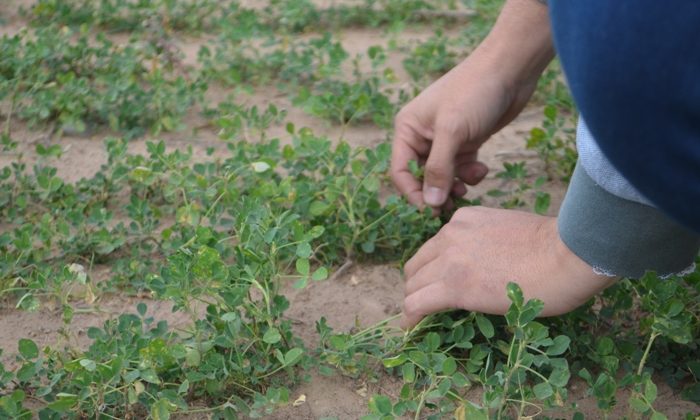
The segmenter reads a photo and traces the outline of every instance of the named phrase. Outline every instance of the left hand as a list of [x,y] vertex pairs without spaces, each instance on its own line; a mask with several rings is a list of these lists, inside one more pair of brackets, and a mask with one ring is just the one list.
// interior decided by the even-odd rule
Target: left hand
[[505,314],[511,304],[506,295],[506,285],[510,282],[517,282],[522,289],[526,299],[538,298],[544,302],[543,316],[559,315],[570,311],[583,304],[592,296],[614,283],[615,278],[595,274],[592,268],[569,250],[559,237],[556,219],[518,211],[475,207],[466,207],[457,211],[449,223],[419,249],[404,267],[406,282],[402,326],[408,328],[417,324],[426,315],[448,309],[462,309],[492,314]]

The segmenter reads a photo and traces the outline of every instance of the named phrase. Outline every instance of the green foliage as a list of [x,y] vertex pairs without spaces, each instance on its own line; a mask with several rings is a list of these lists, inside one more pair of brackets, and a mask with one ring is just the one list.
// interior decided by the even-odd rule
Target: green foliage
[[435,35],[423,42],[417,45],[403,61],[403,66],[414,81],[421,82],[429,81],[444,74],[457,64],[456,54],[448,48],[448,39],[442,32],[438,31]]
[[[94,342],[88,351],[65,353],[49,350],[42,355],[34,342],[22,339],[18,344],[22,367],[13,374],[25,392],[40,388],[33,396],[45,402],[44,412],[93,416],[101,412],[118,417],[151,411],[153,416],[188,411],[187,399],[194,396],[214,401],[211,411],[222,413],[232,409],[252,415],[264,414],[286,399],[287,391],[269,394],[277,383],[293,384],[299,377],[292,366],[309,362],[305,349],[282,316],[289,303],[277,292],[281,282],[296,279],[297,287],[328,278],[328,269],[321,264],[336,264],[348,259],[404,258],[438,227],[438,223],[397,198],[379,202],[379,187],[388,167],[389,149],[385,144],[374,150],[352,149],[344,143],[336,146],[304,129],[296,133],[290,126],[294,144],[281,148],[278,143],[229,143],[230,157],[222,161],[192,164],[190,152],[166,152],[164,142],[148,144],[149,156],[127,155],[125,140],[108,140],[109,162],[96,177],[73,184],[59,179],[54,168],[36,166],[34,174],[17,164],[0,185],[0,196],[5,203],[2,216],[17,227],[0,236],[0,278],[7,286],[0,294],[16,297],[18,307],[34,311],[49,298],[59,304],[68,325],[76,309],[76,301],[91,304],[97,290],[84,266],[66,262],[82,257],[103,262],[126,261],[115,265],[111,287],[147,288],[155,298],[173,301],[174,309],[190,316],[192,326],[178,335],[146,315],[146,306],[138,307],[139,315],[125,315],[87,333]],[[108,209],[110,197],[120,191],[127,193],[126,220],[113,224],[115,214]],[[22,413],[20,394],[6,400],[6,413]],[[204,317],[196,309],[196,302],[207,305]],[[79,286],[88,288],[81,295],[74,291]],[[52,208],[51,216],[43,213],[45,205]],[[412,225],[422,225],[424,230],[408,229]]]
[[[250,9],[235,1],[143,0],[40,0],[27,12],[37,29],[0,39],[0,97],[5,125],[0,141],[0,153],[17,157],[0,170],[0,302],[22,310],[57,309],[68,332],[75,315],[99,310],[99,297],[108,291],[163,299],[190,321],[176,329],[150,315],[145,303],[87,331],[88,348],[44,347],[25,337],[11,351],[15,358],[11,369],[0,363],[0,418],[163,418],[204,414],[215,418],[264,417],[289,400],[291,390],[312,366],[327,374],[344,374],[370,381],[389,373],[403,383],[398,395],[379,394],[369,397],[367,419],[455,417],[459,419],[521,418],[565,410],[570,375],[582,378],[604,417],[623,404],[630,417],[661,418],[657,385],[662,379],[691,401],[700,401],[698,352],[700,272],[662,280],[652,273],[638,280],[623,279],[571,315],[536,320],[543,303],[526,300],[515,283],[503,291],[512,303],[505,318],[458,311],[430,316],[409,332],[393,327],[393,317],[370,327],[334,332],[323,318],[317,322],[318,346],[306,348],[285,316],[289,303],[279,290],[287,283],[299,288],[334,277],[335,268],[363,262],[404,262],[443,223],[385,191],[390,152],[387,143],[370,148],[354,147],[289,123],[281,139],[270,138],[269,130],[286,122],[287,110],[275,104],[249,105],[240,100],[246,90],[276,88],[309,114],[344,126],[365,122],[389,130],[396,110],[414,93],[398,87],[395,71],[387,66],[395,53],[417,86],[425,84],[454,65],[458,52],[443,31],[409,49],[396,36],[404,26],[426,22],[444,30],[456,5],[451,1],[365,0],[320,8],[310,1],[273,0]],[[28,164],[10,124],[16,118],[78,134],[105,125],[129,138],[148,130],[156,132],[181,128],[184,114],[200,103],[207,85],[237,89],[223,103],[201,105],[208,125],[217,131],[227,152],[195,157],[192,148],[174,149],[162,141],[147,142],[144,154],[131,154],[126,139],[106,138],[107,163],[92,177],[72,183],[51,165],[65,153],[64,144],[36,143],[36,159]],[[534,103],[545,105],[543,125],[529,133],[528,147],[537,151],[547,166],[547,175],[536,176],[523,162],[505,164],[496,189],[487,192],[507,208],[529,207],[544,215],[551,201],[544,189],[547,179],[568,179],[576,159],[573,138],[575,110],[556,63],[542,78]],[[381,25],[395,37],[352,58],[335,35],[337,28]],[[480,0],[462,2],[474,12],[460,39],[469,49],[485,35],[503,2]],[[205,31],[216,34],[201,48],[196,69],[184,68],[175,31]],[[119,31],[133,32],[128,42],[109,41]],[[474,386],[484,390],[481,400],[467,400]],[[424,168],[412,161],[409,170],[420,180]],[[96,276],[95,265],[110,267],[106,275]]]
[[0,65],[0,99],[11,101],[15,114],[33,124],[56,122],[61,130],[83,132],[95,125],[107,125],[114,130],[121,130],[136,134],[147,128],[154,132],[174,130],[180,127],[182,116],[197,99],[206,87],[203,82],[187,80],[187,74],[177,74],[174,68],[176,59],[156,45],[133,40],[124,45],[116,45],[100,34],[95,42],[91,42],[85,28],[77,33],[49,26],[38,30],[32,35],[25,33],[0,39],[0,49],[4,58]]
[[566,110],[553,105],[547,105],[544,109],[544,120],[541,127],[532,128],[526,144],[527,148],[536,150],[545,164],[545,169],[550,178],[568,181],[572,175],[578,156],[575,144],[575,122],[577,118],[577,113]]
[[28,12],[36,26],[58,23],[62,25],[79,26],[85,24],[104,27],[112,31],[157,30],[185,30],[194,31],[203,29],[211,25],[216,11],[220,9],[220,2],[215,0],[139,0],[135,1],[125,0],[38,0]]
[[343,125],[358,122],[366,122],[370,121],[383,128],[389,128],[393,122],[393,118],[398,109],[380,90],[380,79],[372,78],[367,80],[350,83],[343,81],[329,80],[321,82],[315,87],[316,94],[308,89],[302,89],[295,99],[295,104],[299,105],[311,114]]
[[219,103],[217,109],[207,110],[206,114],[212,119],[214,125],[219,128],[218,136],[225,141],[242,139],[246,141],[263,141],[267,140],[266,135],[268,129],[274,124],[278,124],[282,122],[286,116],[287,112],[277,108],[274,104],[270,104],[263,110],[254,105],[251,107],[242,106],[230,101],[224,101]]
[[505,199],[499,204],[504,208],[510,208],[508,209],[523,207],[533,202],[533,209],[536,213],[544,215],[548,212],[551,200],[550,194],[542,190],[547,180],[545,176],[541,176],[532,181],[524,162],[517,162],[515,163],[503,162],[504,170],[496,174],[497,177],[503,180],[500,188],[493,189],[487,192],[488,196]]
[[[567,351],[570,341],[569,337],[562,335],[551,337],[547,326],[533,320],[542,309],[542,303],[536,300],[525,302],[518,286],[511,283],[507,292],[512,304],[504,320],[471,313],[444,314],[428,317],[412,330],[404,334],[398,334],[384,322],[354,334],[334,334],[323,319],[316,325],[323,345],[321,356],[324,362],[352,375],[372,372],[372,362],[381,362],[384,368],[400,376],[404,383],[398,402],[393,402],[385,396],[374,396],[369,405],[371,414],[367,419],[380,419],[386,416],[403,416],[411,413],[418,419],[424,411],[432,418],[438,418],[454,412],[476,415],[503,417],[517,411],[517,418],[532,414],[535,400],[546,407],[561,406],[567,394],[565,389],[570,376],[568,362],[561,356]],[[475,382],[485,389],[482,406],[467,402],[462,395]]]

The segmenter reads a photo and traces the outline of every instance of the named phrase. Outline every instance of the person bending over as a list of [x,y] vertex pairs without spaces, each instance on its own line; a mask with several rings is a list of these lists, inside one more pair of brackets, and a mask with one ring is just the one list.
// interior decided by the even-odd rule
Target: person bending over
[[[700,245],[700,65],[700,3],[687,0],[672,6],[651,0],[631,2],[550,0],[548,4],[537,0],[507,0],[491,32],[470,56],[412,100],[396,116],[390,176],[399,190],[412,204],[438,209],[452,205],[451,197],[465,195],[465,184],[476,185],[486,176],[488,168],[477,159],[480,146],[521,112],[537,86],[538,78],[557,52],[581,116],[577,133],[578,162],[557,219],[517,211],[476,207],[460,208],[438,234],[425,243],[405,265],[404,327],[412,327],[426,315],[446,309],[461,309],[503,315],[509,306],[505,291],[507,282],[517,281],[527,297],[544,301],[543,317],[569,312],[622,277],[638,278],[648,269],[665,276],[691,269]],[[425,163],[424,181],[415,180],[408,167],[411,160]]]

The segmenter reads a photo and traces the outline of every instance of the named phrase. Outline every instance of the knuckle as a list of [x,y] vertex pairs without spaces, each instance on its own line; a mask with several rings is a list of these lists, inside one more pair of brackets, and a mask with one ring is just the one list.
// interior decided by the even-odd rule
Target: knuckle
[[451,176],[448,169],[442,165],[438,163],[432,162],[428,162],[425,167],[425,175],[430,178],[435,179],[449,179]]
[[405,277],[407,280],[411,278],[415,272],[415,263],[414,259],[410,259],[410,260],[406,262],[403,269]]
[[411,295],[412,296],[408,296],[404,299],[403,306],[403,310],[404,314],[410,317],[414,317],[414,316],[418,315],[418,308],[417,304],[416,299],[415,297]]
[[456,228],[454,224],[447,224],[445,231],[445,236],[444,236],[446,243],[447,249],[451,249],[454,245],[459,242],[460,236],[460,231]]
[[457,222],[463,220],[467,218],[471,211],[472,207],[462,207],[455,211],[450,220],[451,224],[453,222]]
[[397,127],[401,127],[407,125],[411,119],[410,114],[406,107],[404,107],[398,112],[394,118],[394,126]]
[[447,112],[443,114],[443,117],[436,121],[435,126],[435,131],[444,135],[452,136],[456,135],[461,134],[463,130],[461,126],[462,118],[453,112]]
[[469,206],[467,207],[463,207],[457,210],[453,215],[451,221],[462,222],[468,221],[473,218],[477,215],[483,212],[484,207],[480,206]]
[[448,232],[451,228],[449,223],[448,223],[441,228],[434,237],[437,240],[441,242],[446,242],[444,241],[448,240],[449,232]]

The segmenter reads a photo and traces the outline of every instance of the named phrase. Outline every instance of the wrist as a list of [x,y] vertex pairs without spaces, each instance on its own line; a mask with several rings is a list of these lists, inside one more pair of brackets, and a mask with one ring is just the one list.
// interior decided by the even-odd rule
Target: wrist
[[503,9],[496,23],[488,35],[472,55],[475,60],[484,63],[489,72],[500,79],[510,88],[517,88],[521,86],[536,83],[543,71],[555,56],[547,7],[535,0],[508,0]]

